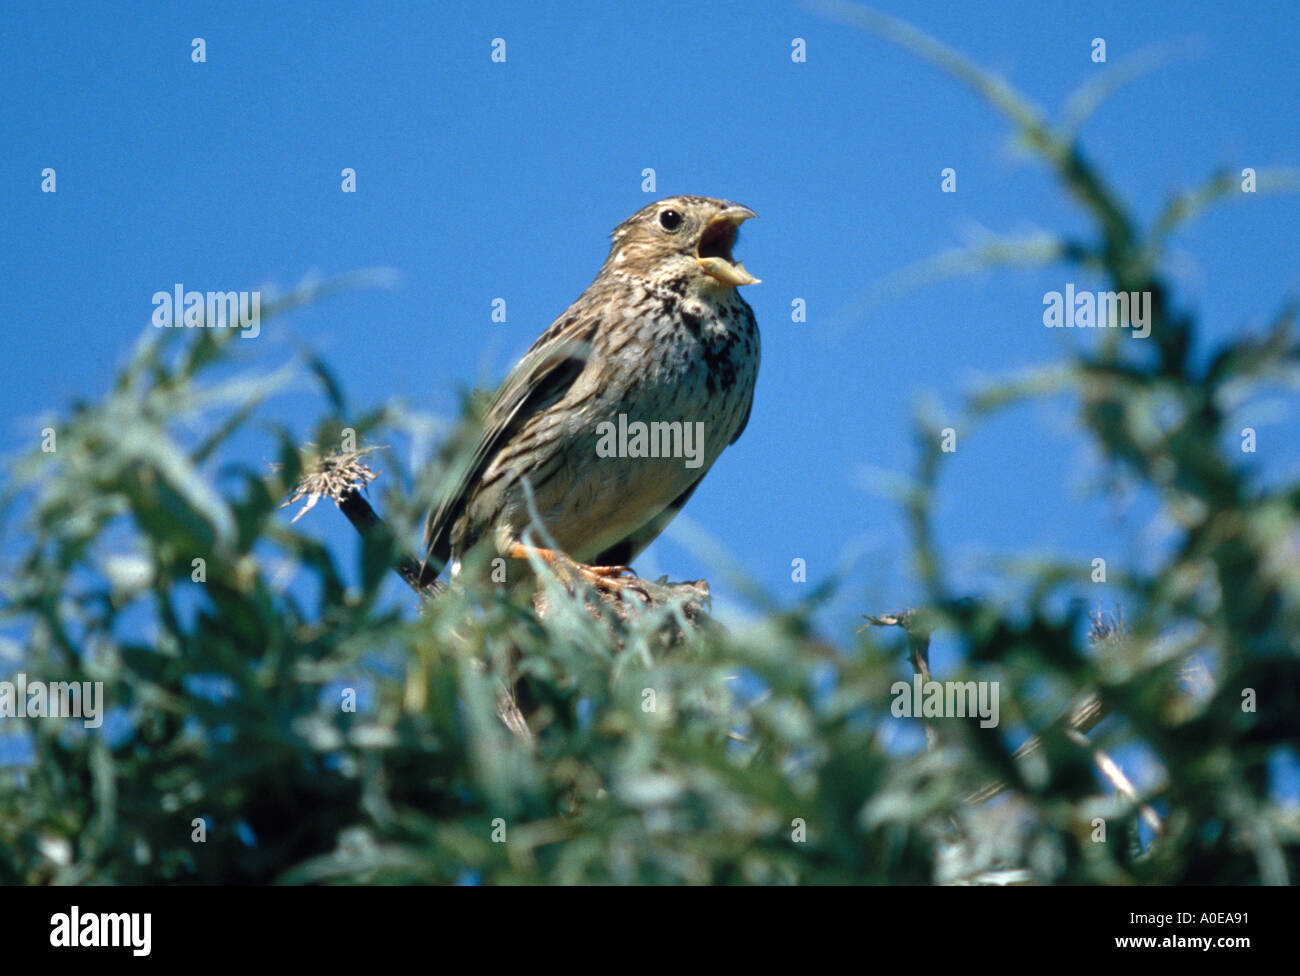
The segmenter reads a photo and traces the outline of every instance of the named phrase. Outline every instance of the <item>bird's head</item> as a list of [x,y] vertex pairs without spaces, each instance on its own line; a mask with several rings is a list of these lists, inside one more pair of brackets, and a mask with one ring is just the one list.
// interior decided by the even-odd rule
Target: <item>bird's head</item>
[[686,283],[714,287],[730,287],[759,283],[732,255],[741,223],[758,215],[746,207],[728,201],[694,196],[677,196],[663,199],[645,207],[616,227],[612,233],[613,244],[605,266],[606,271],[626,274],[647,280],[682,280]]

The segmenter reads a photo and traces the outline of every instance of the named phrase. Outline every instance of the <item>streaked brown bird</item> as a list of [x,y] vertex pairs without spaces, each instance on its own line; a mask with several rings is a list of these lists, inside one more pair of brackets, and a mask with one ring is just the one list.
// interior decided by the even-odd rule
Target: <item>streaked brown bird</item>
[[[542,334],[506,378],[487,411],[475,450],[428,519],[424,576],[430,581],[449,565],[454,576],[466,551],[480,543],[490,544],[500,556],[520,560],[533,553],[547,563],[572,562],[583,577],[604,591],[621,588],[632,572],[627,568],[683,507],[725,447],[736,441],[748,422],[760,357],[760,342],[754,315],[736,287],[757,282],[732,255],[741,222],[757,215],[744,206],[717,199],[679,195],[646,206],[614,229],[609,257],[588,289]],[[544,533],[557,549],[541,548],[532,535],[524,542],[530,518],[527,483]]]

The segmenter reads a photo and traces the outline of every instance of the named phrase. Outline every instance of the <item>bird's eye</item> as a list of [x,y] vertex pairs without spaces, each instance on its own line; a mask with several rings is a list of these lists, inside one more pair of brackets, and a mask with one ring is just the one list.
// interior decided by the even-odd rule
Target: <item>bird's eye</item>
[[669,209],[662,212],[659,217],[659,222],[664,229],[670,231],[675,231],[681,224],[683,219],[680,213],[674,210]]

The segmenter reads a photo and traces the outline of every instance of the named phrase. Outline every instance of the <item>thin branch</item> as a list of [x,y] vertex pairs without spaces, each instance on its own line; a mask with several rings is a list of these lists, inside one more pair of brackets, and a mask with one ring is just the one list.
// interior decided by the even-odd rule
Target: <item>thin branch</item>
[[1158,835],[1163,835],[1164,827],[1160,817],[1150,805],[1143,802],[1134,786],[1114,760],[1103,750],[1095,745],[1081,732],[1069,728],[1066,732],[1067,739],[1086,751],[1090,751],[1093,759],[1100,770],[1116,788],[1118,792],[1131,802],[1138,810],[1144,822]]

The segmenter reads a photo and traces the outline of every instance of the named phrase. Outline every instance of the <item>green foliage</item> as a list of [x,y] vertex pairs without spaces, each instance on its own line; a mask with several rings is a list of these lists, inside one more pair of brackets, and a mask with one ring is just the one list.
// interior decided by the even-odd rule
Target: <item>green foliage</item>
[[[551,613],[540,620],[525,600],[470,581],[416,612],[414,596],[393,599],[393,565],[450,457],[422,475],[416,492],[394,456],[380,485],[392,537],[364,546],[352,586],[330,552],[292,528],[280,508],[304,464],[287,430],[271,426],[280,467],[264,472],[231,455],[231,440],[291,374],[251,378],[232,368],[229,332],[153,332],[107,396],[56,421],[57,448],[16,465],[7,511],[23,521],[19,556],[3,574],[3,622],[27,640],[16,667],[33,680],[102,681],[110,720],[93,733],[74,720],[3,720],[29,733],[34,762],[0,770],[0,882],[56,882],[898,883],[977,879],[999,869],[1042,882],[1285,882],[1296,876],[1300,824],[1273,796],[1268,764],[1295,743],[1300,690],[1300,485],[1267,486],[1230,450],[1232,409],[1294,373],[1300,358],[1291,307],[1260,334],[1243,336],[1199,366],[1189,354],[1196,320],[1176,311],[1158,272],[1160,248],[1176,223],[1234,185],[1218,177],[1206,192],[1177,198],[1147,238],[1105,186],[1069,130],[1055,130],[1002,82],[888,19],[869,25],[939,61],[989,96],[1096,222],[1095,241],[1003,242],[964,259],[1064,261],[1106,276],[1114,289],[1152,292],[1155,310],[1149,355],[1103,329],[1098,344],[1044,375],[1016,378],[972,400],[971,421],[1023,399],[1068,393],[1107,464],[1154,492],[1181,535],[1157,571],[1124,579],[1126,628],[1089,643],[1079,613],[1054,610],[1088,567],[1017,567],[1021,598],[1012,606],[952,580],[929,527],[942,459],[937,431],[921,424],[922,469],[904,501],[928,598],[926,623],[957,634],[969,658],[957,678],[1000,682],[1002,728],[1046,729],[1079,694],[1098,692],[1112,713],[1097,742],[1140,747],[1160,765],[1164,836],[1135,844],[1138,805],[1097,780],[1091,751],[1056,735],[1019,761],[1010,736],[968,720],[943,720],[934,750],[899,750],[883,732],[915,721],[890,716],[891,684],[910,673],[901,632],[871,631],[824,641],[809,623],[816,604],[764,611],[741,631],[687,627],[672,603],[618,620],[594,615],[551,580]],[[333,446],[345,425],[373,444],[411,432],[410,418],[390,408],[356,419],[325,364],[310,362],[327,407],[313,442]],[[497,716],[503,690],[518,680],[530,708],[531,741],[512,735]],[[993,778],[1010,788],[988,804],[966,798]],[[1183,672],[1194,659],[1206,690],[1194,695]]]

